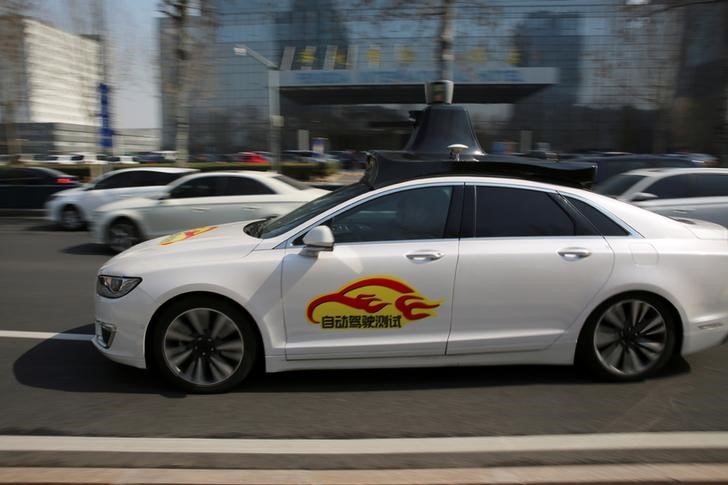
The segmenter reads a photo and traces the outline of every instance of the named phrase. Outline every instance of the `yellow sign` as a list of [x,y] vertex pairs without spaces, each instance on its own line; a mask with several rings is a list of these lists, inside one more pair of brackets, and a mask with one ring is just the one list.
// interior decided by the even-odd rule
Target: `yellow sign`
[[437,315],[435,309],[442,305],[442,300],[436,301],[430,300],[406,283],[391,276],[375,276],[357,280],[346,285],[336,292],[317,296],[307,306],[307,318],[311,324],[320,325],[320,329],[384,329],[401,328],[408,323]]
[[160,245],[168,245],[172,244],[192,238],[204,233],[211,231],[217,228],[219,226],[206,226],[200,228],[184,231],[169,235],[163,239],[160,243]]

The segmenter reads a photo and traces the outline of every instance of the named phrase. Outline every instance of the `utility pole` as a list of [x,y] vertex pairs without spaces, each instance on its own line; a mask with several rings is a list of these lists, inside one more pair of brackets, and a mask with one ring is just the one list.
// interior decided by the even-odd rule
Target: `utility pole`
[[439,37],[440,45],[439,68],[441,80],[453,80],[454,49],[453,49],[455,33],[454,29],[455,11],[455,0],[442,0],[442,19]]
[[283,119],[280,113],[279,67],[274,63],[254,50],[244,45],[238,45],[234,47],[234,54],[237,56],[249,56],[264,66],[268,72],[269,123],[269,148],[273,158],[272,168],[278,172],[280,169],[280,129],[283,125]]
[[189,0],[163,0],[160,5],[160,11],[169,17],[173,23],[174,39],[174,51],[175,69],[173,70],[172,93],[174,101],[174,112],[176,139],[176,164],[180,166],[186,166],[188,162],[189,120],[188,85],[188,62],[190,57],[188,36],[189,10]]

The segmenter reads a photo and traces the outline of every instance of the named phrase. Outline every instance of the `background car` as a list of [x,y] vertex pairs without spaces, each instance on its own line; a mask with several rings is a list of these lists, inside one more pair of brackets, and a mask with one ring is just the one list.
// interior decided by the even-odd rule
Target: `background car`
[[327,154],[323,154],[309,150],[284,150],[281,155],[282,160],[312,163],[338,163],[336,158]]
[[694,169],[658,169],[638,170],[618,175],[594,187],[595,192],[610,196],[666,216],[706,220],[728,227],[728,169],[702,168]]
[[41,208],[50,195],[56,192],[80,186],[77,177],[54,169],[42,167],[4,167],[0,168],[0,208]]
[[158,199],[131,199],[102,206],[94,215],[93,230],[95,241],[107,245],[116,251],[122,251],[143,240],[191,228],[244,220],[257,219],[284,214],[301,205],[322,195],[328,191],[314,188],[285,176],[271,172],[240,171],[236,172],[212,172],[189,175],[170,185]]
[[253,163],[266,164],[271,162],[262,155],[258,153],[252,152],[243,152],[238,154],[235,161],[245,163]]
[[193,169],[177,168],[151,168],[126,169],[109,172],[86,186],[57,193],[51,196],[46,204],[46,218],[52,221],[67,230],[77,230],[84,226],[97,207],[125,198],[136,197],[156,197],[164,192],[164,186],[183,176],[198,171]]
[[631,154],[624,155],[574,158],[568,161],[575,162],[592,164],[597,167],[596,175],[594,180],[595,184],[602,182],[616,175],[633,170],[648,168],[662,168],[695,167],[703,165],[686,157],[662,155],[645,155]]

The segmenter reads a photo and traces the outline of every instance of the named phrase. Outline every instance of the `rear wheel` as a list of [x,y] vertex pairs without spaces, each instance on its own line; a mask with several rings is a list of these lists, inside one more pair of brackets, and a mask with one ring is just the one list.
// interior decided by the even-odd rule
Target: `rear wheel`
[[673,354],[678,323],[668,305],[661,300],[650,295],[635,294],[621,296],[608,301],[598,307],[588,320],[580,337],[577,352],[578,361],[593,373],[602,378],[615,381],[630,381],[639,380],[654,374],[667,364]]
[[157,368],[163,376],[174,385],[188,392],[201,393],[223,392],[236,386],[250,374],[256,359],[257,351],[256,335],[248,318],[237,308],[228,302],[208,297],[192,297],[174,304],[164,311],[153,331],[153,359]]
[[114,220],[110,225],[108,232],[108,244],[111,249],[116,252],[121,252],[141,242],[141,234],[136,225],[131,220],[123,218]]
[[68,205],[63,208],[61,212],[60,223],[61,227],[66,230],[77,230],[81,229],[84,224],[84,221],[78,209],[74,206]]

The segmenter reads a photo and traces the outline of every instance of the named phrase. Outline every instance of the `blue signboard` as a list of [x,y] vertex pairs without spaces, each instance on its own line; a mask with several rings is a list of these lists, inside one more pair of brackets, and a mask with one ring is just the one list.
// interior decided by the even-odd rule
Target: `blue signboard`
[[99,83],[100,109],[100,116],[101,120],[100,135],[100,146],[106,151],[110,152],[113,146],[113,131],[111,127],[109,104],[109,95],[110,89],[108,85],[104,83]]

